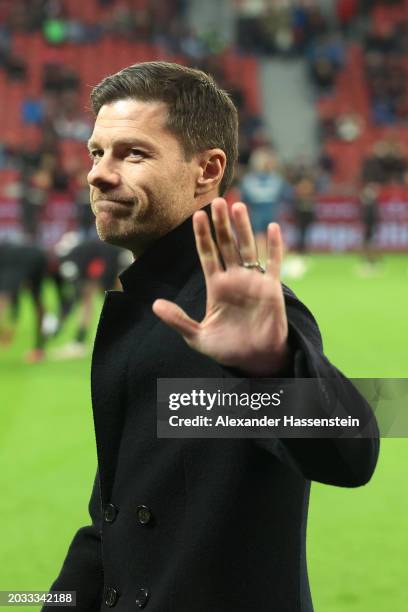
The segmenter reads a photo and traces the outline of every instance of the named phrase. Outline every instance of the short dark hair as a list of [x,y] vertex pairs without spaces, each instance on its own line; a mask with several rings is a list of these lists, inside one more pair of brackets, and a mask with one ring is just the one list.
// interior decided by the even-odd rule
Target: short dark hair
[[220,195],[224,194],[232,182],[235,164],[238,156],[238,117],[237,110],[228,93],[217,86],[213,78],[202,71],[177,64],[161,61],[152,61],[133,65],[105,78],[92,89],[91,96],[92,109],[96,116],[102,106],[123,99],[135,99],[143,101],[162,101],[168,106],[168,129],[177,137],[183,148],[186,159],[190,159],[195,154],[210,148],[221,148],[226,154],[226,168],[219,187]]

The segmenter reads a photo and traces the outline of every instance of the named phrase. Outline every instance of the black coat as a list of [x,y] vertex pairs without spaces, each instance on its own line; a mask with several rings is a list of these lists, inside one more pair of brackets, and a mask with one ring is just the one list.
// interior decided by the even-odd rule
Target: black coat
[[[301,612],[312,611],[306,565],[306,526],[310,480],[351,488],[366,483],[373,473],[378,455],[378,439],[285,439],[156,439],[156,381],[157,377],[218,378],[232,375],[228,369],[190,349],[180,337],[152,314],[151,305],[157,296],[173,300],[199,321],[205,311],[205,286],[194,243],[191,218],[161,240],[121,276],[124,291],[107,293],[97,333],[92,364],[92,396],[98,456],[98,470],[90,502],[91,526],[83,527],[76,534],[53,590],[76,590],[78,610],[98,611],[113,607],[123,612],[145,608],[151,612]],[[290,374],[305,377],[336,377],[341,383],[345,411],[349,400],[364,421],[371,416],[370,410],[349,382],[324,358],[319,330],[311,314],[288,289],[284,288],[294,358]],[[331,400],[322,384],[322,404]]]

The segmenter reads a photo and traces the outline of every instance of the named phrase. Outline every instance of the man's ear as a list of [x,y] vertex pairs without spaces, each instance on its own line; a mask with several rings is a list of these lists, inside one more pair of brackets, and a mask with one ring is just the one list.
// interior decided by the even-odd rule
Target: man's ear
[[218,188],[224,174],[226,163],[226,153],[221,149],[217,148],[213,149],[207,150],[197,155],[197,160],[199,165],[198,172],[198,176],[196,182],[195,196],[202,195],[216,190],[218,193]]

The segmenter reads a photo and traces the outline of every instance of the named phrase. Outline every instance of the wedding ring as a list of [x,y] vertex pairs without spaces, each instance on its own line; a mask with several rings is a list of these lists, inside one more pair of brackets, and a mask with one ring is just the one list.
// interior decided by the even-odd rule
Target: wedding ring
[[249,269],[255,269],[260,272],[263,273],[265,273],[265,269],[258,260],[257,261],[252,263],[250,262],[243,262],[242,265],[244,268]]

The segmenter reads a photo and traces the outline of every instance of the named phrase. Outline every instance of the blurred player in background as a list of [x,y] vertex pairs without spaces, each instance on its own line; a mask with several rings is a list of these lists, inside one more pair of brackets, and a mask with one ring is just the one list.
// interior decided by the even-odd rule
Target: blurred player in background
[[295,167],[291,168],[291,179],[292,191],[291,195],[290,208],[295,227],[295,242],[293,248],[293,254],[286,258],[282,268],[282,274],[287,277],[292,278],[302,278],[308,269],[308,260],[306,255],[310,247],[310,229],[315,219],[316,197],[316,182],[311,168],[306,164],[299,164],[298,168]]
[[45,338],[42,328],[44,309],[42,297],[42,289],[47,271],[47,257],[42,248],[33,244],[1,243],[0,248],[0,340],[3,345],[11,342],[15,333],[18,318],[20,297],[23,289],[27,289],[31,297],[34,308],[34,322],[35,328],[33,348],[26,355],[26,362],[40,362],[44,357],[44,350]]
[[70,233],[64,237],[57,246],[57,251],[60,255],[59,275],[63,280],[64,288],[70,290],[72,296],[69,308],[65,310],[61,326],[74,306],[79,305],[76,317],[76,331],[73,341],[50,352],[50,357],[57,359],[80,358],[86,356],[88,352],[87,341],[94,317],[94,307],[96,295],[115,288],[117,281],[118,274],[132,262],[131,253],[100,241],[98,237],[80,242],[79,234]]
[[364,262],[359,271],[364,275],[375,272],[378,261],[378,255],[375,246],[375,238],[376,230],[379,219],[379,206],[378,202],[379,188],[377,184],[373,182],[369,182],[363,186],[360,196],[360,202],[361,220],[363,227],[363,236],[362,251]]
[[316,194],[315,185],[313,179],[307,176],[303,176],[294,184],[293,199],[294,213],[297,230],[297,237],[296,250],[299,255],[303,255],[307,252],[308,246],[308,233],[315,218],[315,202]]

